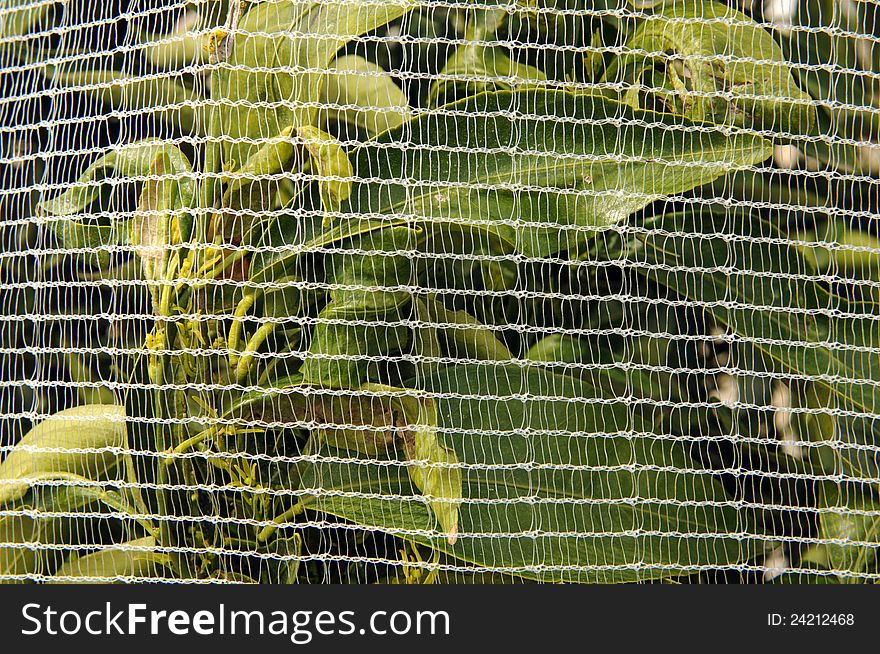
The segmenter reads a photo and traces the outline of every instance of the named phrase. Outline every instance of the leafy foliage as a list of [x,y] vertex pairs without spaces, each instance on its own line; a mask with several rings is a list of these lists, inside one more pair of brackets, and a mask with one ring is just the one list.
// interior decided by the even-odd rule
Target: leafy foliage
[[[56,413],[15,438],[0,470],[0,580],[86,581],[94,577],[208,579],[266,583],[362,579],[354,564],[337,569],[312,554],[325,547],[403,552],[400,563],[371,573],[380,581],[435,581],[408,568],[433,556],[458,570],[545,582],[745,581],[780,540],[793,567],[777,581],[852,581],[877,578],[879,344],[875,323],[880,250],[870,214],[875,91],[874,18],[867,5],[844,17],[834,0],[800,2],[804,25],[850,30],[786,30],[717,2],[637,2],[624,12],[601,0],[525,4],[513,13],[467,5],[441,12],[410,3],[232,2],[186,6],[169,33],[140,32],[146,47],[135,71],[110,59],[85,72],[40,64],[43,81],[67,92],[96,94],[109,112],[148,114],[156,134],[86,163],[68,188],[29,208],[64,255],[20,276],[63,281],[102,281],[120,293],[136,318],[119,330],[87,324],[67,351],[103,337],[115,360],[70,356],[51,371],[85,391],[46,402]],[[53,2],[32,11],[13,1],[2,31],[7,44],[53,22]],[[331,515],[366,535],[353,545],[325,526]],[[57,316],[90,324],[89,298],[81,298]],[[9,56],[34,63],[41,50],[25,40]],[[814,175],[809,182],[779,152],[790,151]],[[855,75],[819,64],[830,57]]]

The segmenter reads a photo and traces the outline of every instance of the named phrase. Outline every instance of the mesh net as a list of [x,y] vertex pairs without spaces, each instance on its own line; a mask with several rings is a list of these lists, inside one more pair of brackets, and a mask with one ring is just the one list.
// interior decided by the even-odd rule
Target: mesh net
[[523,0],[501,5],[455,0],[166,0],[0,0],[0,177],[0,297],[0,582],[143,581],[166,583],[362,583],[693,582],[832,583],[876,581],[880,535],[880,369],[878,212],[880,65],[878,3],[860,0],[671,1]]

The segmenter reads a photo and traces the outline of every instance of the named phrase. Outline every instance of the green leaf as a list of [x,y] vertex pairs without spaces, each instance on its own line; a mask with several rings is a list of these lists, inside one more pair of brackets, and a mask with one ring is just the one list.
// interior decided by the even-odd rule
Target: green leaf
[[[56,485],[33,489],[28,501],[39,512],[66,514],[68,519],[77,519],[77,514],[100,509],[108,509],[124,516],[129,516],[144,528],[147,534],[158,535],[157,531],[148,518],[141,515],[144,511],[138,508],[125,493],[96,485],[87,478],[74,475],[65,475],[65,484]],[[135,494],[140,491],[132,490],[128,492]],[[131,483],[137,483],[135,478]]]
[[153,66],[168,70],[176,70],[205,63],[204,51],[201,35],[197,30],[204,21],[199,11],[187,11],[179,19],[172,30],[164,34],[144,34],[140,40],[146,45],[143,49],[145,57]]
[[839,411],[837,448],[845,468],[839,472],[875,480],[880,470],[880,426],[873,417],[880,399],[880,335],[872,314],[844,309],[845,316],[832,315],[842,301],[818,280],[798,246],[787,242],[785,236],[752,212],[703,211],[697,210],[666,214],[652,224],[652,231],[645,236],[644,264],[637,267],[639,273],[706,309],[713,319],[766,355],[777,369],[830,391],[827,405]]
[[0,0],[0,37],[4,42],[0,47],[0,56],[6,61],[7,54],[13,60],[27,60],[30,47],[30,41],[28,37],[34,35],[37,29],[49,15],[52,10],[54,4],[58,4],[62,0],[36,3],[31,0]]
[[401,352],[408,340],[408,329],[401,324],[400,307],[391,308],[387,311],[359,316],[346,306],[330,302],[319,314],[310,344],[301,369],[305,383],[331,388],[356,388],[368,381],[371,362],[387,359]]
[[822,540],[834,541],[825,544],[824,548],[827,556],[829,568],[838,574],[842,582],[864,582],[865,575],[877,575],[880,571],[880,559],[878,559],[878,546],[880,546],[880,506],[873,504],[849,504],[839,507],[837,511],[826,511],[821,514],[819,535]]
[[[161,149],[150,166],[150,176],[144,183],[138,206],[130,225],[132,243],[136,248],[141,261],[145,279],[158,282],[164,280],[169,249],[173,242],[188,241],[191,235],[192,217],[187,211],[191,206],[194,198],[193,187],[188,181],[175,177],[178,167],[188,168],[188,162],[182,155],[174,160],[170,156],[180,152],[175,149]],[[193,170],[187,169],[190,176]]]
[[403,438],[403,448],[407,456],[409,474],[416,487],[426,496],[426,500],[439,522],[442,531],[446,536],[449,544],[454,546],[458,536],[459,512],[459,502],[462,498],[462,475],[455,452],[441,444],[437,435],[438,421],[436,405],[432,399],[427,397],[414,399],[418,407],[416,414],[405,418],[410,427]]
[[320,313],[302,369],[306,383],[329,387],[355,388],[368,381],[367,372],[372,360],[379,360],[401,351],[408,341],[408,328],[400,323],[402,307],[411,299],[408,292],[394,288],[408,285],[412,274],[412,261],[406,254],[420,238],[419,232],[405,227],[391,227],[378,232],[368,232],[353,239],[350,244],[351,252],[345,250],[329,256],[329,281],[338,287],[330,289],[330,302]]
[[321,289],[313,288],[302,280],[293,276],[276,279],[273,285],[265,290],[262,297],[262,316],[278,320],[287,320],[291,318],[304,315],[309,309],[321,305],[327,293]]
[[874,8],[867,3],[844,3],[837,0],[799,0],[793,19],[793,28],[781,34],[781,43],[793,73],[799,77],[800,84],[818,101],[819,131],[824,137],[799,144],[805,155],[822,167],[828,166],[841,172],[876,175],[877,165],[870,144],[859,142],[877,140],[880,130],[874,90],[878,71],[876,42]]
[[464,311],[453,311],[448,309],[441,303],[430,298],[424,298],[423,305],[428,319],[433,322],[437,335],[449,356],[457,359],[509,361],[515,357],[495,335],[492,329]]
[[331,300],[350,307],[354,310],[369,313],[399,306],[410,295],[404,290],[399,290],[395,287],[410,285],[413,273],[412,253],[421,242],[423,234],[420,230],[402,226],[393,226],[377,231],[366,231],[346,241],[344,245],[327,254],[325,265],[329,282],[340,287],[330,289]]
[[639,10],[645,10],[653,8],[666,2],[668,0],[628,0],[628,4],[632,5],[634,9]]
[[351,193],[351,181],[353,170],[347,153],[335,139],[328,134],[313,126],[303,126],[297,131],[303,146],[310,156],[310,160],[320,191],[323,208],[329,214],[328,219],[332,220],[334,214],[338,213],[343,202],[347,201]]
[[287,126],[276,136],[263,143],[235,172],[223,175],[222,179],[227,185],[224,197],[224,206],[237,206],[230,203],[232,197],[247,185],[258,181],[260,177],[274,175],[283,171],[294,161],[296,153],[295,140],[293,136],[294,130],[293,126]]
[[48,13],[53,3],[52,2],[35,4],[32,0],[0,0],[0,37],[5,40],[28,35],[32,30]]
[[[663,369],[669,365],[667,359],[668,337],[646,336],[625,339],[623,348],[613,351],[605,339],[590,338],[587,332],[583,337],[566,334],[553,334],[540,340],[528,350],[523,358],[551,372],[576,376],[607,394],[619,397],[633,395],[640,398],[650,398],[668,402],[675,386],[670,373]],[[665,330],[652,314],[652,308],[638,307],[633,309],[633,313],[641,316],[644,329],[655,332]]]
[[468,365],[445,368],[425,384],[437,403],[440,445],[451,448],[460,462],[463,488],[458,541],[451,546],[408,479],[405,461],[399,466],[374,462],[325,459],[309,466],[302,485],[313,492],[309,507],[349,520],[368,529],[380,529],[438,548],[468,562],[546,582],[620,582],[665,578],[689,573],[697,567],[742,564],[757,548],[742,532],[752,533],[747,511],[735,508],[711,474],[689,458],[685,446],[653,429],[648,409],[644,415],[606,397],[581,381],[512,365]]
[[147,139],[133,144],[120,146],[99,159],[86,169],[75,184],[63,193],[53,199],[40,202],[39,209],[44,212],[57,217],[86,213],[89,208],[100,196],[103,184],[111,179],[122,180],[133,178],[141,183],[151,176],[154,163],[158,158],[162,157],[164,173],[174,180],[176,188],[173,194],[181,206],[189,206],[195,191],[195,184],[190,163],[178,148],[156,139]]
[[321,104],[329,106],[324,111],[324,121],[334,121],[354,126],[369,137],[398,127],[410,118],[411,110],[406,95],[383,68],[357,55],[348,55],[335,59],[322,91]]
[[583,362],[589,358],[589,347],[577,337],[561,334],[555,334],[544,338],[529,349],[524,358],[533,361],[551,363],[571,363],[575,364]]
[[[336,247],[342,242],[374,232],[405,225],[409,222],[404,218],[367,218],[345,215],[328,228],[319,228],[308,233],[298,221],[294,226],[292,235],[282,228],[280,235],[273,232],[267,232],[262,241],[260,250],[255,254],[250,277],[254,283],[269,281],[285,276],[299,273],[298,264],[305,255],[317,253],[331,247]],[[274,239],[283,240],[283,247],[271,244]]]
[[415,364],[416,378],[413,385],[418,388],[422,387],[424,380],[436,373],[441,365],[438,360],[443,356],[442,346],[440,342],[438,330],[434,324],[425,301],[418,296],[413,296],[413,307],[415,315],[420,324],[413,330],[411,347],[412,353],[416,358]]
[[729,134],[713,126],[693,124],[683,118],[633,110],[607,99],[555,91],[526,90],[483,94],[446,107],[444,112],[424,114],[397,130],[380,135],[377,145],[367,144],[354,153],[355,170],[358,177],[348,209],[354,214],[379,213],[428,223],[447,222],[463,223],[496,233],[529,257],[543,257],[574,247],[586,240],[590,227],[613,225],[657,199],[686,192],[734,169],[761,162],[771,154],[770,143],[752,134]]
[[[54,558],[69,551],[71,545],[92,545],[91,538],[108,522],[108,517],[97,512],[108,509],[129,516],[141,514],[121,493],[96,486],[91,480],[74,475],[65,475],[63,484],[34,487],[21,505],[16,505],[15,513],[0,517],[0,577],[6,575],[22,577],[44,571]],[[156,532],[147,519],[141,517],[136,520],[152,535]],[[0,583],[21,583],[22,579],[0,579]],[[40,517],[35,518],[16,511],[27,511]]]
[[50,83],[62,87],[87,93],[94,96],[104,103],[109,111],[129,113],[135,115],[149,114],[157,116],[180,132],[187,135],[201,135],[204,128],[199,109],[204,100],[198,93],[167,74],[133,76],[114,70],[68,71],[49,65],[42,69]]
[[401,417],[406,411],[399,389],[376,384],[366,384],[350,393],[331,393],[303,384],[301,377],[281,380],[272,388],[245,394],[225,412],[224,417],[247,421],[259,421],[285,424],[302,429],[310,423],[321,441],[335,448],[376,456],[394,448]]
[[826,224],[824,230],[805,232],[799,240],[808,241],[807,245],[798,246],[806,260],[810,262],[816,270],[826,273],[848,278],[867,279],[877,278],[880,267],[880,239],[853,227],[850,220],[833,220]]
[[[250,243],[251,239],[260,237],[265,226],[275,222],[274,216],[268,218],[264,215],[286,202],[281,196],[283,182],[281,173],[292,170],[300,158],[293,126],[287,126],[277,135],[263,141],[244,163],[233,172],[224,173],[220,179],[226,186],[213,217],[213,233],[222,235],[225,242],[239,242]],[[291,182],[296,190],[294,198],[301,189],[301,184]]]
[[512,60],[503,47],[486,45],[486,41],[492,41],[509,14],[505,9],[481,10],[472,11],[465,37],[470,42],[457,48],[444,67],[439,78],[432,84],[428,97],[428,107],[435,107],[486,91],[509,90],[532,83],[546,81],[546,75],[540,70],[532,66]]
[[27,581],[25,576],[36,572],[39,558],[35,544],[39,541],[39,525],[37,521],[27,515],[6,515],[0,517],[0,584],[24,583]]
[[69,342],[65,342],[65,348],[70,348],[64,355],[65,366],[71,381],[77,384],[79,397],[82,404],[114,404],[115,397],[112,391],[101,378],[98,368],[97,361],[98,357],[94,357],[76,351]]
[[364,384],[350,395],[328,394],[301,384],[299,380],[289,386],[284,382],[268,392],[252,393],[228,411],[227,416],[239,419],[298,424],[316,423],[315,433],[322,442],[334,448],[374,456],[387,455],[397,449],[403,450],[407,458],[409,474],[415,484],[426,496],[426,501],[436,516],[450,544],[454,544],[458,531],[458,502],[461,498],[461,473],[457,468],[458,460],[454,452],[440,443],[437,433],[437,413],[433,400],[422,395],[414,396],[410,390],[374,384]]
[[131,577],[139,578],[146,577],[162,577],[168,575],[165,567],[170,564],[170,556],[155,551],[157,544],[156,539],[151,536],[115,545],[108,545],[94,553],[73,558],[64,564],[46,583],[119,583]]
[[795,410],[791,417],[792,434],[797,441],[811,444],[805,451],[794,450],[809,462],[817,473],[832,474],[841,469],[839,461],[840,453],[835,446],[835,442],[838,438],[838,420],[834,413],[836,404],[834,395],[828,387],[811,382],[790,383],[791,408]]
[[49,227],[57,239],[59,247],[70,251],[86,265],[95,267],[99,270],[105,270],[109,268],[111,263],[111,247],[117,245],[126,243],[128,239],[124,232],[112,225],[102,224],[95,220],[58,220],[49,223]]
[[[48,223],[63,248],[96,249],[86,260],[104,271],[110,264],[109,245],[130,244],[139,245],[145,272],[149,268],[148,279],[156,275],[154,269],[162,270],[161,264],[173,234],[176,242],[188,240],[192,229],[192,216],[187,209],[192,207],[195,191],[195,178],[189,161],[178,148],[154,139],[149,139],[113,150],[96,161],[84,171],[75,184],[55,198],[41,202],[38,208],[47,215],[68,218]],[[127,230],[115,224],[104,224],[104,216],[82,221],[82,215],[88,215],[93,204],[101,199],[103,190],[110,185],[109,180],[136,181],[142,184],[141,201]]]
[[71,475],[97,480],[105,479],[117,466],[121,458],[120,453],[112,450],[125,448],[127,443],[125,407],[117,405],[85,405],[54,414],[31,429],[9,453],[0,465],[0,506],[21,499],[32,486],[41,480],[64,478]]
[[356,6],[294,0],[254,4],[229,35],[220,34],[228,43],[214,49],[214,58],[222,60],[215,72],[212,83],[212,99],[223,104],[213,114],[214,121],[210,133],[222,139],[222,166],[245,161],[267,136],[272,137],[291,124],[297,127],[316,124],[318,105],[328,69],[337,52],[350,41],[403,15],[412,5],[411,0]]
[[785,62],[783,51],[770,34],[745,15],[718,2],[665,2],[660,11],[646,17],[628,40],[624,53],[606,73],[607,82],[622,81],[632,86],[624,94],[629,98],[646,97],[637,101],[640,106],[659,108],[686,116],[694,120],[795,134],[811,134],[816,122],[816,113],[808,94],[800,89]]

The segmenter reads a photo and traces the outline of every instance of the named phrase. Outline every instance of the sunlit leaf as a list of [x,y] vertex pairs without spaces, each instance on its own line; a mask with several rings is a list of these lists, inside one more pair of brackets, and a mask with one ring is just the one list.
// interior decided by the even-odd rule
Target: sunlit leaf
[[[642,21],[627,42],[627,49],[605,77],[609,81],[623,81],[631,85],[626,97],[640,106],[678,113],[698,121],[706,121],[793,134],[809,134],[815,126],[815,111],[808,94],[800,89],[784,60],[783,52],[770,33],[743,14],[718,2],[679,2],[664,3]],[[644,94],[644,99],[634,100]]]
[[321,100],[326,119],[352,125],[361,130],[369,137],[400,126],[411,115],[411,109],[404,93],[385,70],[361,57],[353,55],[336,58],[322,90]]
[[75,556],[61,567],[47,583],[73,583],[120,582],[135,578],[168,576],[165,567],[170,563],[170,556],[156,551],[157,542],[152,536],[116,545],[107,545],[97,552],[80,556]]
[[95,480],[105,479],[121,460],[120,450],[127,445],[125,407],[116,405],[85,405],[57,413],[36,425],[9,453],[0,465],[0,506],[21,499],[31,486],[42,480],[60,479],[69,474]]
[[410,0],[397,0],[353,7],[344,4],[282,0],[253,5],[229,34],[221,36],[226,40],[221,51],[229,56],[215,55],[221,60],[212,80],[212,99],[223,103],[213,113],[211,134],[222,141],[222,165],[245,161],[264,138],[274,136],[290,125],[298,127],[315,124],[323,85],[332,59],[346,43],[403,15],[411,6]]
[[354,155],[356,176],[369,181],[356,182],[349,210],[353,213],[381,213],[427,223],[459,222],[498,234],[527,256],[542,257],[583,244],[590,228],[615,224],[659,198],[682,193],[711,181],[733,169],[762,161],[770,155],[770,144],[756,135],[727,133],[711,126],[691,124],[678,117],[631,110],[624,105],[601,98],[550,91],[526,91],[488,93],[448,106],[445,112],[424,114],[406,125],[404,131],[385,132],[376,146],[365,145]]

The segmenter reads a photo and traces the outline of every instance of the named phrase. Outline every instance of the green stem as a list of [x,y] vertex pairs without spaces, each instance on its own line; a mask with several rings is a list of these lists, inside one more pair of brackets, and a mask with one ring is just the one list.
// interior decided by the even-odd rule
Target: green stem
[[198,279],[204,274],[204,278],[200,279],[198,283],[192,286],[198,289],[205,287],[210,282],[216,280],[217,276],[223,273],[225,270],[248,254],[248,250],[244,248],[235,251],[231,256],[225,257],[221,256],[220,261],[205,265],[195,274]]
[[246,377],[250,370],[255,354],[266,340],[274,331],[276,323],[269,322],[262,325],[253,335],[249,340],[235,370],[235,376],[236,382],[241,383]]
[[277,531],[280,526],[291,521],[294,518],[301,514],[305,511],[305,506],[301,499],[289,509],[272,520],[274,524],[264,527],[260,532],[257,537],[258,542],[265,543]]
[[172,450],[168,454],[162,461],[163,466],[169,466],[173,464],[175,456],[185,453],[205,440],[213,436],[217,431],[217,427],[211,427],[183,441]]
[[227,343],[227,347],[229,351],[229,360],[230,366],[235,366],[238,362],[240,354],[236,351],[243,327],[244,317],[255,303],[256,299],[256,294],[248,294],[243,297],[236,307],[233,316],[233,321],[228,334]]
[[157,472],[157,497],[159,513],[160,513],[159,520],[160,542],[164,547],[171,547],[172,543],[171,523],[170,516],[170,510],[168,498],[168,487],[169,483],[168,472],[168,466],[160,465]]

